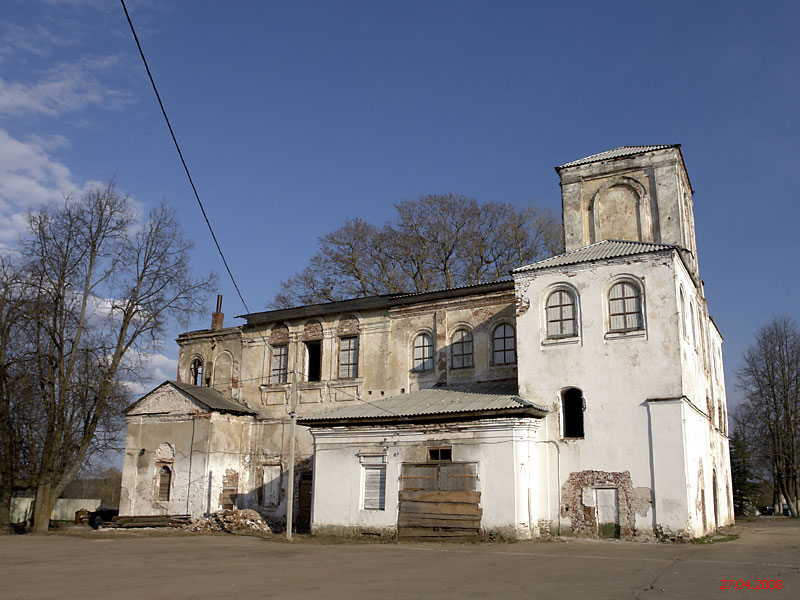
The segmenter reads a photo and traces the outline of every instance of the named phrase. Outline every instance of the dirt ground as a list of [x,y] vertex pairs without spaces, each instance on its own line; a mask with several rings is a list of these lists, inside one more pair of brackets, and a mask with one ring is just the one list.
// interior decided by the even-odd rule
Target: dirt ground
[[[782,517],[762,517],[736,526],[739,540],[709,544],[665,544],[613,541],[560,540],[486,544],[394,543],[323,543],[302,538],[293,541],[226,535],[177,534],[168,532],[104,531],[79,530],[45,535],[0,535],[0,599],[73,598],[150,598],[302,598],[347,599],[498,598],[597,599],[648,598],[800,598],[800,521]],[[735,589],[739,580],[755,583],[782,581],[782,589]],[[733,589],[720,590],[721,580],[733,580]]]

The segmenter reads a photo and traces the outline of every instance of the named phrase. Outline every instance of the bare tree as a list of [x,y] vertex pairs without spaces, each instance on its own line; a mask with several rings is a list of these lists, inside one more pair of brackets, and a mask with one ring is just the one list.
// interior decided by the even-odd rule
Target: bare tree
[[152,351],[170,318],[183,318],[200,309],[214,276],[195,277],[189,266],[190,243],[182,237],[174,212],[162,204],[139,223],[132,212],[128,200],[117,193],[112,182],[107,187],[91,191],[78,200],[69,199],[59,208],[48,207],[29,216],[30,235],[23,240],[25,281],[28,286],[23,316],[30,346],[26,363],[29,385],[26,395],[16,398],[32,427],[18,426],[17,437],[24,439],[24,454],[16,463],[27,470],[29,479],[35,489],[34,530],[46,532],[54,502],[90,456],[114,443],[119,427],[120,409],[126,404],[125,383],[136,370],[137,356]]
[[511,269],[556,254],[564,249],[560,225],[550,212],[533,206],[520,209],[508,203],[493,202],[481,203],[461,195],[446,194],[425,196],[395,204],[396,216],[380,228],[359,219],[348,221],[338,229],[319,238],[320,251],[313,256],[305,269],[281,284],[281,289],[272,302],[273,307],[284,307],[392,293],[431,291],[435,289],[492,282],[506,276]]
[[798,517],[798,470],[800,466],[800,329],[797,322],[786,316],[774,317],[757,332],[754,342],[744,353],[742,366],[738,372],[739,383],[746,396],[737,414],[737,423],[744,428],[744,437],[749,443],[757,460],[771,472],[775,489],[785,498],[792,516]]

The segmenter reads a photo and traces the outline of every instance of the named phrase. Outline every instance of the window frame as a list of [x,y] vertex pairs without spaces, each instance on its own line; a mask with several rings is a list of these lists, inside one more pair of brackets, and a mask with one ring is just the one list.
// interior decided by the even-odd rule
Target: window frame
[[[276,344],[271,346],[270,375],[269,382],[276,385],[285,384],[288,382],[288,344]],[[283,358],[283,365],[279,364],[277,370],[274,363],[277,357],[279,361]],[[282,352],[275,352],[279,350]]]
[[[566,287],[560,286],[550,291],[546,298],[544,310],[545,324],[545,338],[548,340],[565,340],[579,337],[578,324],[578,302],[577,293]],[[565,304],[561,299],[559,304],[551,306],[551,300],[558,295],[560,300],[562,294],[567,296],[572,302]],[[572,316],[568,318],[564,318],[564,307],[572,306]],[[572,333],[564,333],[564,323],[572,322]],[[558,310],[559,319],[551,319],[550,311],[556,307]],[[559,323],[559,333],[551,333],[551,323]]]
[[[640,282],[629,278],[615,280],[609,287],[606,296],[608,334],[623,335],[641,333],[645,331],[644,289]],[[620,317],[624,320],[624,327],[616,329],[613,325],[613,320]],[[627,302],[631,300],[636,300],[637,304],[636,311],[627,310]],[[621,286],[623,295],[618,298],[611,298],[614,291]],[[622,312],[615,312],[613,303],[622,301]],[[637,322],[634,327],[628,325],[628,316],[635,316]],[[635,295],[627,295],[626,290],[631,287],[636,293]]]
[[[358,375],[359,348],[360,344],[358,335],[339,336],[338,371],[338,379],[356,379]],[[354,347],[345,348],[344,343],[349,343],[354,342]],[[348,362],[343,362],[343,358],[348,358]],[[343,374],[343,367],[346,369]]]
[[[492,366],[508,366],[517,364],[516,339],[516,329],[511,323],[503,322],[498,324],[492,329],[491,340],[491,362]],[[502,337],[498,337],[497,332],[508,327],[513,332],[511,336],[503,334]],[[503,340],[503,348],[498,350],[495,343],[499,340]],[[507,353],[512,352],[513,358],[510,362],[507,359]],[[502,354],[503,360],[498,363],[497,356],[498,353]],[[510,349],[506,343],[508,339],[512,340],[512,345]]]
[[[419,333],[413,338],[412,345],[412,371],[416,373],[428,373],[434,371],[434,346],[433,337],[427,330]],[[416,355],[419,348],[421,356]],[[418,345],[418,340],[422,340],[422,344]],[[425,354],[428,350],[429,355]]]
[[[457,370],[474,368],[474,338],[472,333],[467,327],[459,327],[453,334],[451,344],[451,369]],[[457,359],[460,359],[462,364],[456,365]],[[468,351],[465,349],[468,345]]]

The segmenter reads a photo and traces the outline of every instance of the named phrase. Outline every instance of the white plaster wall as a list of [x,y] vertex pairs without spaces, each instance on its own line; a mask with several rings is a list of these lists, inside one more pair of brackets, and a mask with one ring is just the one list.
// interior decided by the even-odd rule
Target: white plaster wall
[[[530,518],[535,512],[535,491],[528,488],[536,478],[530,475],[534,465],[527,455],[538,425],[536,419],[498,419],[458,425],[415,427],[344,427],[311,429],[315,438],[314,493],[312,517],[312,529],[319,531],[328,528],[393,530],[397,524],[401,467],[403,462],[426,462],[426,446],[442,444],[453,446],[453,462],[478,462],[478,489],[481,493],[482,527],[521,537],[530,536]],[[386,453],[386,510],[363,510],[362,466],[359,460],[359,453]]]

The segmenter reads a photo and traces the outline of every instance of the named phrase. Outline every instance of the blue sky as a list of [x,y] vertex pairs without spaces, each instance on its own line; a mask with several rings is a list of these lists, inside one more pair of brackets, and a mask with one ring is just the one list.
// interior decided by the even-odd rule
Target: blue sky
[[[729,399],[737,398],[734,374],[742,353],[759,325],[778,312],[800,317],[797,231],[800,182],[799,125],[800,6],[795,2],[373,2],[219,2],[129,0],[127,4],[196,184],[251,311],[263,310],[282,280],[300,270],[317,249],[316,238],[356,216],[381,224],[391,215],[393,202],[430,193],[462,193],[482,201],[535,202],[560,212],[560,190],[553,166],[616,146],[680,143],[694,189],[699,262],[712,314],[723,332]],[[164,124],[119,3],[114,0],[10,0],[0,14],[0,247],[13,248],[27,210],[115,176],[118,187],[145,207],[165,199],[179,211],[187,233],[196,241],[195,267],[224,273]],[[177,352],[171,334],[153,361],[153,379],[174,378]],[[228,279],[220,277],[227,325],[244,311]],[[211,318],[204,313],[189,328],[207,328]]]

